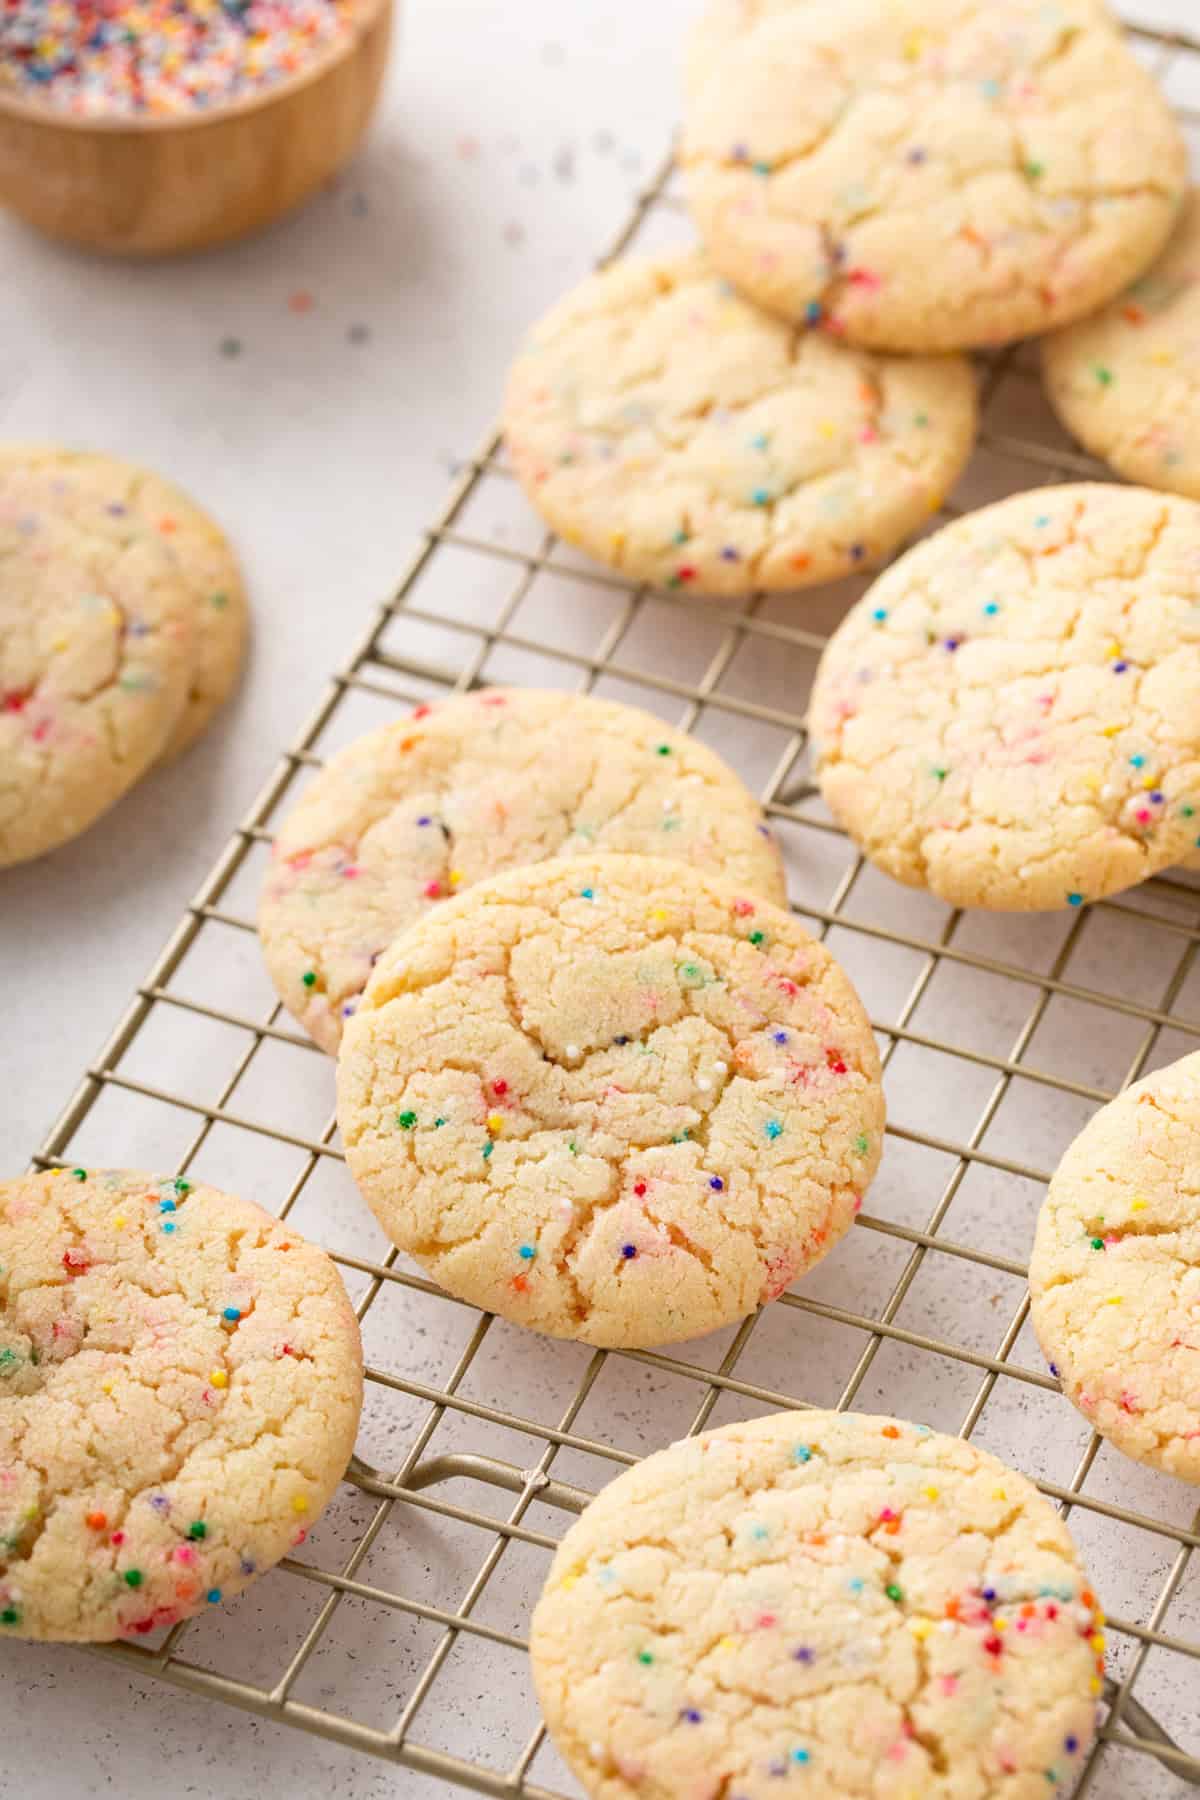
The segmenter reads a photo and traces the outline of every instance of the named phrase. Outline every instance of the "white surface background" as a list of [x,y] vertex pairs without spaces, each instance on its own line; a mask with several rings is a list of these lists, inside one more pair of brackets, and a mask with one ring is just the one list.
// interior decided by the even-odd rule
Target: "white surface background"
[[[192,490],[227,527],[244,557],[255,613],[253,660],[241,693],[197,752],[150,778],[81,842],[0,879],[0,965],[10,1023],[0,1062],[0,1170],[17,1172],[55,1115],[223,843],[377,601],[392,585],[459,456],[473,448],[496,407],[507,357],[529,320],[591,264],[664,152],[676,113],[676,42],[693,0],[517,0],[409,0],[379,121],[369,147],[336,190],[256,243],[185,263],[136,268],[82,258],[0,223],[0,437],[52,439],[115,451],[158,466]],[[427,1790],[407,1773],[158,1687],[144,1689],[81,1653],[8,1645],[0,1653],[3,1780],[25,1796],[193,1794],[369,1797]],[[1188,24],[1190,0],[1160,0],[1137,10],[1151,22]],[[498,1730],[492,1694],[478,1712],[481,1733]],[[271,1609],[244,1617],[248,1634],[271,1630]],[[446,1746],[466,1755],[477,1746],[465,1726]],[[296,292],[312,294],[311,311],[289,309]]]

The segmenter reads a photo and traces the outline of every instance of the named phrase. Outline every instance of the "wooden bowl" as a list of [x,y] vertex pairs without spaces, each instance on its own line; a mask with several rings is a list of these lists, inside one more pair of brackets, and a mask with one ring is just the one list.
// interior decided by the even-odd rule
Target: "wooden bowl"
[[218,109],[142,118],[80,118],[0,92],[0,202],[45,233],[98,251],[136,257],[194,250],[252,233],[304,201],[343,166],[360,142],[376,103],[387,59],[394,0],[363,0],[361,15],[351,33],[287,82]]

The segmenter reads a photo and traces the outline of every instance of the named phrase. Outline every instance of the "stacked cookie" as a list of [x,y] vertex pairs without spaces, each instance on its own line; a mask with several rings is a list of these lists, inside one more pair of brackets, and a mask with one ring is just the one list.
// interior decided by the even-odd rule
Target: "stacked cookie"
[[744,1316],[785,1288],[846,1232],[879,1160],[883,1121],[878,1054],[860,1002],[836,963],[787,913],[780,857],[755,801],[713,753],[646,714],[589,697],[490,689],[447,701],[352,744],[331,761],[278,832],[259,917],[264,949],[281,997],[322,1046],[338,1049],[339,1120],[350,1168],[385,1230],[454,1294],[543,1331],[600,1345],[646,1346],[689,1337]]
[[553,857],[611,851],[658,857],[719,873],[777,905],[787,903],[780,854],[759,807],[733,772],[701,743],[637,709],[587,696],[528,689],[490,689],[419,708],[409,717],[358,739],[332,758],[277,830],[258,923],[267,964],[282,1001],[322,1048],[335,1052],[376,963],[398,935],[479,880]]
[[[1062,327],[1114,299],[1162,251],[1185,198],[1186,146],[1164,100],[1099,0],[1009,0],[984,8],[955,0],[850,0],[845,6],[782,0],[712,0],[689,42],[681,166],[703,251],[611,265],[555,308],[534,331],[512,372],[504,417],[512,465],[534,504],[565,539],[638,579],[723,597],[808,586],[878,564],[940,506],[968,460],[977,421],[973,378],[959,353]],[[1156,399],[1122,387],[1090,324],[1047,352],[1054,370],[1099,360],[1107,413],[1095,439],[1122,439],[1132,413],[1148,424]],[[1185,236],[1152,286],[1173,292],[1190,253]],[[1118,465],[1161,466],[1160,449]]]
[[66,843],[100,817],[158,760],[176,755],[196,740],[232,687],[241,666],[247,626],[245,594],[236,560],[223,534],[190,498],[155,474],[114,458],[26,446],[0,447],[0,867],[28,860]]

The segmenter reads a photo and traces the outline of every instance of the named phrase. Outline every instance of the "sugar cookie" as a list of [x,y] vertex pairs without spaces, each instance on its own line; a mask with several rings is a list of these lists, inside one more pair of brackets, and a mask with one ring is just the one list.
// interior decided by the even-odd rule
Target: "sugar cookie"
[[906,554],[876,582],[835,633],[822,659],[812,696],[810,721],[821,790],[834,815],[871,859],[902,882],[925,886],[951,904],[1021,910],[1076,906],[1123,889],[1178,861],[1197,844],[1200,821],[1200,505],[1135,488],[1076,484],[1020,494],[960,519]]
[[338,1116],[349,1167],[385,1230],[450,1292],[533,1328],[599,1345],[652,1345],[696,1336],[745,1315],[783,1290],[846,1232],[879,1160],[884,1111],[876,1044],[858,998],[836,961],[786,912],[733,885],[659,858],[590,855],[550,861],[493,878],[425,917],[385,952],[346,1031],[338,1064]]
[[1194,189],[1163,255],[1141,279],[1102,311],[1042,340],[1042,361],[1046,392],[1063,422],[1087,449],[1133,481],[1200,499],[1200,197]]
[[204,1186],[129,1172],[74,1169],[0,1182],[0,1255],[5,1277],[0,1352],[0,1635],[68,1641],[99,1641],[148,1632],[228,1599],[280,1559],[325,1506],[342,1476],[353,1445],[363,1393],[359,1326],[331,1259],[257,1207]]
[[78,835],[125,793],[163,751],[183,715],[195,657],[194,608],[178,563],[158,535],[129,520],[122,503],[104,499],[103,491],[60,472],[56,463],[0,457],[0,867],[38,856]]
[[759,1800],[794,1792],[812,1800],[1032,1800],[1070,1788],[1091,1743],[1102,1669],[1101,1618],[1066,1526],[1030,1482],[970,1443],[882,1417],[806,1410],[770,1416],[687,1439],[631,1468],[605,1488],[563,1538],[532,1621],[531,1650],[536,1689],[551,1735],[591,1800],[694,1800],[700,1795]]
[[1100,0],[992,0],[982,7],[973,0],[722,0],[702,23],[689,60],[689,94],[682,154],[689,205],[715,264],[752,298],[786,318],[825,326],[850,341],[892,351],[955,350],[1040,332],[1093,311],[1148,267],[1168,237],[1187,179],[1186,145],[1163,96],[1126,47],[1116,21]]
[[1064,1391],[1094,1427],[1128,1455],[1200,1484],[1200,1053],[1194,1053],[1130,1087],[1094,1116],[1064,1154],[1040,1212],[1030,1268],[1033,1322],[1043,1350],[1061,1379]]
[[564,538],[635,579],[712,595],[741,596],[759,588],[798,588],[838,577],[881,560],[939,506],[969,458],[976,430],[975,381],[965,360],[942,358],[898,359],[847,349],[825,335],[791,328],[738,298],[700,252],[615,263],[577,288],[536,327],[511,372],[505,412],[506,442],[517,474],[533,504]]
[[265,957],[280,997],[319,1045],[333,1053],[378,955],[437,901],[505,868],[587,849],[653,853],[696,864],[783,904],[786,898],[780,855],[756,802],[731,770],[701,743],[639,710],[587,696],[535,690],[490,689],[444,701],[357,740],[332,758],[279,828],[261,902],[259,926]]
[[230,693],[240,674],[248,632],[248,608],[240,569],[229,542],[213,520],[185,492],[152,471],[111,456],[40,445],[0,446],[0,484],[10,469],[34,469],[54,481],[55,506],[101,508],[125,542],[140,528],[157,540],[173,555],[193,608],[193,661],[186,705],[163,753],[170,758],[190,746],[206,729],[213,715]]

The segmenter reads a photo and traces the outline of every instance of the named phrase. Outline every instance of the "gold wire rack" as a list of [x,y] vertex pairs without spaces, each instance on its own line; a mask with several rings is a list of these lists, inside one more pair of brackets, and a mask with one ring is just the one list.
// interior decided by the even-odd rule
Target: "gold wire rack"
[[[486,1795],[546,1800],[577,1791],[538,1724],[523,1659],[528,1616],[559,1534],[600,1484],[655,1445],[734,1417],[809,1403],[906,1412],[985,1443],[1029,1472],[1070,1519],[1113,1614],[1104,1724],[1076,1793],[1162,1800],[1199,1786],[1200,1522],[1192,1489],[1123,1461],[1086,1429],[1045,1371],[1027,1323],[1024,1256],[1048,1170],[1089,1113],[1121,1087],[1200,1041],[1200,894],[1181,875],[1065,917],[1002,918],[957,912],[888,883],[861,861],[825,814],[804,768],[806,691],[827,630],[862,584],[733,607],[635,587],[584,562],[527,515],[494,434],[464,467],[411,564],[236,831],[33,1161],[39,1166],[123,1158],[242,1186],[332,1249],[355,1296],[368,1350],[365,1426],[342,1493],[302,1550],[228,1611],[174,1627],[162,1640],[97,1651],[127,1668]],[[866,1211],[837,1253],[766,1312],[680,1353],[591,1353],[524,1335],[441,1294],[383,1243],[350,1185],[336,1143],[330,1067],[269,999],[253,940],[253,900],[279,808],[333,747],[399,706],[499,679],[580,688],[638,702],[704,736],[758,786],[784,848],[795,907],[855,976],[881,1039],[889,1087],[888,1155]],[[983,359],[981,445],[952,512],[1028,485],[1106,473],[1070,448],[1045,411],[1029,351],[1018,348]],[[670,162],[644,192],[609,255],[685,234]],[[1135,28],[1135,38],[1194,130],[1200,114],[1183,103],[1188,67],[1200,98],[1200,41]]]

